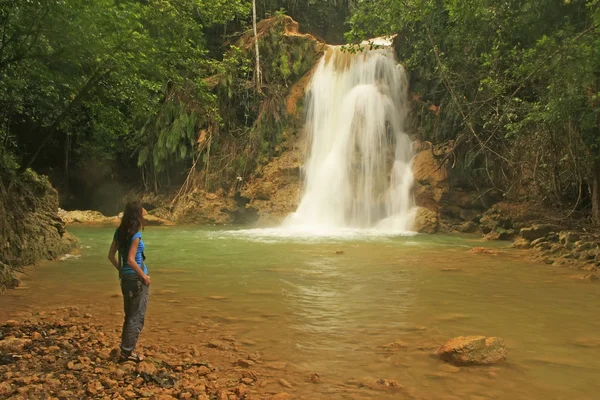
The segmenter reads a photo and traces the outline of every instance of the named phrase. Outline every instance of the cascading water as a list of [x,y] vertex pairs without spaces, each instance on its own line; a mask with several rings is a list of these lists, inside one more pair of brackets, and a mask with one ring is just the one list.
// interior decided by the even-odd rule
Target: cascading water
[[407,78],[403,67],[396,62],[390,45],[353,54],[336,47],[330,47],[315,71],[307,97],[308,110],[306,126],[308,145],[304,169],[305,177],[302,197],[298,209],[285,220],[284,227],[312,231],[333,231],[341,229],[371,229],[388,232],[405,232],[410,230],[414,217],[414,209],[411,191],[413,176],[411,168],[412,151],[410,138],[402,131],[407,110]]

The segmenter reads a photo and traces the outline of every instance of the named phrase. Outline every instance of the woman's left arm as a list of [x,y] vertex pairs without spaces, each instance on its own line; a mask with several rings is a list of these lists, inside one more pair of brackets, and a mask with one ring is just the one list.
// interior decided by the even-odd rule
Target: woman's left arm
[[120,260],[117,260],[116,255],[118,247],[118,244],[116,240],[113,240],[109,251],[108,258],[109,260],[116,269],[120,271],[121,267],[121,265]]

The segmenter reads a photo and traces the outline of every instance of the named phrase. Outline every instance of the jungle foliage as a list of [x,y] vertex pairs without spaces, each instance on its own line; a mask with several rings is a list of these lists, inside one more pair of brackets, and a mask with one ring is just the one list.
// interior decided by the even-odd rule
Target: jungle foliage
[[453,150],[445,156],[471,185],[483,189],[497,189],[513,199],[531,200],[569,210],[588,209],[592,205],[595,219],[600,221],[600,2],[596,0],[530,0],[526,1],[508,0],[365,0],[357,2],[351,18],[351,30],[346,36],[352,41],[379,35],[395,34],[398,57],[409,69],[412,94],[417,113],[415,124],[424,139],[437,143],[447,142]]

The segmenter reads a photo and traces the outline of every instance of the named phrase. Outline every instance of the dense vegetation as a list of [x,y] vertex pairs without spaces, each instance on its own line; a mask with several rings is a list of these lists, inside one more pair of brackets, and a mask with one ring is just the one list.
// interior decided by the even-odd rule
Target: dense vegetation
[[[157,190],[162,185],[182,182],[189,167],[195,162],[199,170],[208,165],[210,153],[217,154],[224,137],[231,137],[243,144],[230,150],[236,152],[250,141],[250,131],[259,113],[260,102],[269,95],[269,90],[257,96],[249,82],[253,76],[252,59],[232,44],[250,27],[252,2],[244,0],[0,0],[0,166],[3,171],[25,170],[29,167],[49,175],[68,205],[90,207],[102,205],[102,196],[112,199],[120,183],[130,187],[138,185]],[[272,1],[258,4],[259,18],[274,15],[281,9],[299,11],[315,30],[323,25],[323,10],[335,5],[329,2],[319,2],[306,13],[306,6],[295,1]],[[221,180],[242,174],[246,164],[237,154],[222,162],[231,170]],[[273,147],[255,139],[256,145],[267,150]],[[341,38],[343,13],[337,26],[337,35]],[[250,151],[246,158],[256,159],[260,157]],[[246,129],[230,119],[244,122]],[[310,18],[319,11],[321,18]],[[211,182],[212,188],[223,182]]]
[[[93,206],[85,196],[114,195],[114,188],[99,190],[98,182],[123,183],[158,191],[161,186],[181,186],[192,164],[208,189],[227,188],[278,152],[284,136],[283,97],[312,60],[299,41],[296,51],[277,34],[259,45],[266,54],[262,86],[256,88],[252,47],[244,44],[251,32],[251,0],[0,0],[0,168],[4,171],[22,171],[30,167],[49,175],[64,196],[72,192],[74,205]],[[495,190],[510,198],[531,200],[572,212],[600,214],[600,0],[354,0],[256,0],[258,19],[281,15],[281,9],[300,22],[302,29],[331,43],[341,43],[344,30],[348,41],[355,42],[374,36],[396,34],[397,55],[409,70],[415,110],[414,127],[426,141],[445,144],[451,151],[438,156],[453,166],[459,183],[482,191]]]
[[497,189],[510,198],[536,201],[562,209],[589,211],[592,203],[595,220],[600,221],[600,2],[596,0],[502,0],[377,0],[357,2],[348,36],[352,40],[383,34],[396,34],[398,56],[410,71],[412,96],[418,103],[418,125],[424,138],[435,143],[447,142],[452,151],[445,156],[471,185],[483,189]]

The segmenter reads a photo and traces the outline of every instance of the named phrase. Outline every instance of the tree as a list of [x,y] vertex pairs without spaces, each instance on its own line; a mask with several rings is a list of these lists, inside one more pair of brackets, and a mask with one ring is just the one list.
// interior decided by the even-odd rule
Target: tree
[[256,60],[255,69],[255,78],[256,82],[257,92],[261,92],[262,79],[260,65],[259,47],[259,43],[256,24],[256,0],[252,0],[252,7],[253,11],[252,22],[254,35],[255,47]]

